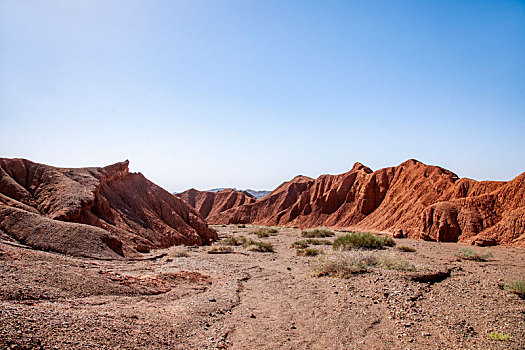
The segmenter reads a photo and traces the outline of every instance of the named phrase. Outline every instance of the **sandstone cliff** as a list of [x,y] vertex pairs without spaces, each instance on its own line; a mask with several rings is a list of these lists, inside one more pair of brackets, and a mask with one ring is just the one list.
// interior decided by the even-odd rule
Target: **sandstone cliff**
[[216,232],[211,229],[197,212],[183,201],[146,179],[141,173],[129,173],[127,161],[100,168],[82,168],[74,169],[58,168],[36,163],[23,159],[10,159],[0,158],[0,233],[39,249],[54,251],[75,255],[104,258],[130,257],[153,248],[162,248],[177,244],[207,244],[217,238]]
[[346,227],[387,231],[402,230],[410,237],[441,241],[461,241],[483,245],[492,244],[505,244],[524,245],[524,174],[509,182],[486,181],[480,182],[465,178],[461,179],[455,174],[443,168],[427,165],[415,160],[409,160],[397,166],[374,171],[357,162],[350,171],[339,175],[322,175],[315,180],[301,176],[281,185],[269,195],[255,202],[232,208],[212,217],[214,223],[246,223],[266,225],[298,226],[302,228],[321,226]]
[[247,192],[230,189],[225,189],[218,191],[200,191],[193,188],[176,195],[192,206],[194,208],[211,224],[215,224],[213,218],[220,215],[223,211],[246,204],[255,202],[255,198]]

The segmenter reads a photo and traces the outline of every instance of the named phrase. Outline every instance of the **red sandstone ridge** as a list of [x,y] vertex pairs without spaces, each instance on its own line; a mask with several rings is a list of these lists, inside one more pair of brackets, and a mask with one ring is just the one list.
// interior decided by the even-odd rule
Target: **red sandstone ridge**
[[350,171],[339,175],[322,175],[315,180],[303,177],[299,177],[279,187],[269,195],[255,202],[224,211],[213,220],[217,223],[248,223],[266,225],[298,226],[303,228],[321,226],[350,227],[388,231],[401,229],[410,237],[441,241],[462,241],[479,244],[509,244],[522,245],[524,241],[524,174],[507,183],[492,181],[479,182],[469,179],[459,179],[457,175],[443,168],[427,165],[415,160],[409,160],[399,165],[374,171],[358,162]]
[[206,218],[208,223],[212,224],[217,223],[213,220],[220,215],[223,211],[240,206],[244,204],[255,202],[255,198],[247,192],[230,189],[225,189],[217,192],[205,191],[199,191],[193,188],[176,195],[196,209],[204,218]]
[[21,159],[10,159],[0,158],[0,233],[39,249],[54,251],[75,255],[102,258],[115,258],[130,257],[153,248],[162,248],[177,244],[206,244],[218,238],[216,232],[209,228],[201,216],[192,208],[183,201],[149,181],[141,173],[130,173],[128,169],[128,161],[100,168],[82,168],[74,169],[58,168]]
[[[253,223],[261,225],[271,225],[282,224],[291,222],[288,212],[292,205],[296,203],[303,192],[309,189],[314,182],[311,178],[303,176],[298,176],[290,181],[282,184],[266,196],[252,203],[250,203],[221,212],[208,219],[212,222],[219,224],[240,223]],[[282,216],[288,214],[284,219]]]

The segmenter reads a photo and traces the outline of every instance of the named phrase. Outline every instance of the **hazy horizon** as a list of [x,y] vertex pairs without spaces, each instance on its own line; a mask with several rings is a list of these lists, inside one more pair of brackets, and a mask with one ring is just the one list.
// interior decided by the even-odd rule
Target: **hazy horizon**
[[436,3],[412,1],[330,1],[326,2],[292,1],[237,2],[233,1],[55,1],[40,2],[0,0],[0,157],[18,157],[55,166],[68,167],[103,166],[129,159],[131,171],[143,173],[147,178],[171,192],[229,187],[270,190],[300,174],[315,178],[325,173],[336,174],[348,171],[358,161],[374,170],[397,165],[412,158],[453,171],[459,176],[482,180],[509,180],[525,171],[525,3],[518,1],[447,1]]

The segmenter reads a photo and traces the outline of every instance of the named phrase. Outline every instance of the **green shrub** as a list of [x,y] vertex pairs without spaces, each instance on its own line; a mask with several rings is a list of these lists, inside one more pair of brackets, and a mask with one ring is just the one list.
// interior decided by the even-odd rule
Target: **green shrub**
[[296,253],[298,257],[299,256],[316,256],[323,253],[323,251],[319,249],[311,248],[308,248],[304,249],[298,249]]
[[301,232],[301,236],[305,238],[319,238],[330,237],[334,236],[334,234],[330,229],[324,228],[318,228],[316,229],[304,230]]
[[352,233],[339,237],[334,241],[333,246],[334,249],[342,249],[346,250],[359,248],[368,249],[382,249],[386,246],[395,246],[395,242],[391,237],[381,236],[374,234],[370,233],[366,233],[352,232]]
[[416,248],[409,246],[399,246],[397,249],[401,250],[399,251],[408,252],[415,252],[416,250]]
[[258,236],[260,238],[272,236],[275,236],[278,231],[277,229],[273,228],[260,228],[256,230],[251,233],[254,234]]
[[525,281],[523,280],[517,280],[515,281],[506,283],[504,286],[504,289],[512,292],[516,294],[522,298],[525,299]]
[[490,252],[483,255],[469,248],[462,248],[460,253],[456,254],[459,258],[466,260],[479,261],[486,261],[492,257],[493,256]]
[[489,339],[499,341],[508,341],[510,337],[509,336],[509,335],[497,332],[498,331],[494,331],[490,333],[487,336]]

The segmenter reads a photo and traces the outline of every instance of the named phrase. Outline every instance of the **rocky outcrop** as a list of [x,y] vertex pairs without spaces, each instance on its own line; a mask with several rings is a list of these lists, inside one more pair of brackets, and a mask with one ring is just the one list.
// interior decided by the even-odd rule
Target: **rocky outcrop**
[[427,165],[415,160],[409,160],[397,166],[374,171],[357,162],[350,171],[339,175],[322,175],[315,180],[300,176],[280,186],[269,195],[255,202],[232,208],[212,217],[215,223],[234,223],[307,227],[326,226],[390,231],[403,230],[403,236],[440,241],[461,241],[479,244],[522,244],[524,232],[523,174],[511,182],[488,181],[480,182],[465,178],[461,179],[455,174],[443,168]]
[[81,256],[104,258],[116,258],[137,256],[138,251],[167,247],[176,244],[207,244],[217,238],[216,232],[208,227],[206,223],[198,213],[183,201],[146,179],[141,173],[129,173],[127,161],[100,168],[82,168],[74,169],[58,168],[36,163],[23,159],[10,159],[0,158],[0,231],[13,238],[36,248]]
[[507,183],[503,183],[496,187],[492,186],[487,187],[485,194],[475,195],[481,192],[474,192],[472,196],[436,203],[425,208],[421,218],[421,225],[420,229],[422,238],[439,241],[462,241],[480,245],[490,245],[501,244],[525,246],[525,172]]
[[193,188],[176,195],[182,199],[194,208],[211,224],[215,224],[214,218],[218,216],[223,212],[229,209],[238,207],[245,204],[254,203],[256,199],[249,193],[232,189],[231,188],[218,191],[200,191]]
[[282,184],[268,195],[252,203],[247,204],[227,210],[207,219],[218,224],[223,224],[238,223],[243,224],[252,223],[260,225],[275,225],[278,223],[291,223],[290,217],[294,215],[289,209],[298,201],[302,193],[309,189],[315,181],[311,178],[303,176],[298,176],[290,181]]

